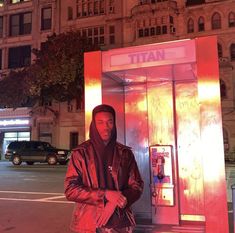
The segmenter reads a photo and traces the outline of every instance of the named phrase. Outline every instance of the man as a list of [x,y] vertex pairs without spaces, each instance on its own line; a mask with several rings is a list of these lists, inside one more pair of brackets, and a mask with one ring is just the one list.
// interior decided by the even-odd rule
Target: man
[[66,175],[65,182],[65,195],[68,200],[76,202],[71,224],[71,228],[74,232],[83,233],[131,233],[135,224],[133,213],[130,208],[132,204],[140,198],[143,190],[143,183],[133,154],[130,148],[117,142],[116,140],[117,136],[115,120],[115,111],[111,106],[102,104],[97,106],[93,109],[89,135],[90,139],[81,144],[73,151]]

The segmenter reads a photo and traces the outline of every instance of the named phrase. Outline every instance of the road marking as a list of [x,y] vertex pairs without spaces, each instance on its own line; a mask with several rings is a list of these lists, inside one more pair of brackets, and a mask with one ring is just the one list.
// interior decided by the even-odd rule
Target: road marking
[[26,194],[38,194],[53,195],[65,195],[62,193],[55,193],[41,192],[31,192],[17,191],[13,191],[7,190],[9,191],[6,190],[4,191],[0,191],[0,193],[11,193]]
[[0,198],[0,200],[7,201],[20,201],[31,202],[35,202],[50,203],[55,203],[70,204],[74,204],[74,202],[64,201],[57,201],[49,200],[33,199],[29,199],[13,198]]
[[37,199],[38,200],[43,200],[41,201],[46,200],[51,200],[56,199],[65,198],[65,196],[63,195],[61,196],[57,196],[45,198]]
[[53,199],[58,199],[65,198],[65,195],[62,193],[57,193],[39,192],[27,192],[21,191],[3,190],[5,191],[0,191],[0,193],[13,194],[20,194],[37,195],[52,195],[54,196],[40,198],[36,199],[24,198],[16,198],[0,197],[0,200],[5,201],[17,201],[34,202],[38,202],[55,203],[70,204],[74,204],[74,202],[72,202],[65,200],[66,201],[55,200]]

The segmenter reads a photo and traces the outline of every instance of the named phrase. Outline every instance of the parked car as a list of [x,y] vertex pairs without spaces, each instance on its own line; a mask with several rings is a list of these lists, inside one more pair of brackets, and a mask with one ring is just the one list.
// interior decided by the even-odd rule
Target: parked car
[[42,162],[40,163],[46,162],[50,165],[54,165],[58,163],[62,165],[65,165],[68,161],[70,157],[70,152],[69,150],[54,148],[50,143],[41,141],[14,141],[9,144],[6,150],[5,154],[5,158],[12,162],[15,165],[19,165],[23,162],[25,162],[29,165],[33,165],[35,161],[36,162]]

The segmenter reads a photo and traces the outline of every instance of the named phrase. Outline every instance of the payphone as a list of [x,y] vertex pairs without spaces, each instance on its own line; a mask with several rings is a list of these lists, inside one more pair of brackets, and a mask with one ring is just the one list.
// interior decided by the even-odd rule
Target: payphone
[[[88,139],[90,122],[92,117],[92,109],[97,105],[102,103],[111,105],[115,108],[118,133],[117,137],[118,141],[132,147],[143,179],[146,185],[152,183],[150,188],[145,187],[142,196],[133,207],[133,211],[138,218],[151,219],[153,224],[164,225],[177,225],[185,223],[198,223],[205,228],[206,233],[228,233],[226,186],[224,167],[224,162],[221,105],[219,86],[219,75],[217,49],[217,40],[215,36],[191,39],[172,41],[161,43],[133,46],[103,51],[95,51],[84,54],[85,108],[85,121],[86,135]],[[194,171],[200,171],[196,177]],[[190,233],[196,230],[185,230]],[[210,168],[213,159],[213,169]]]
[[172,149],[173,149],[171,145],[153,145],[149,147],[150,161],[151,183],[151,192],[152,204],[156,209],[158,205],[159,206],[173,206],[174,204],[174,189],[173,174],[172,170],[173,168],[173,164],[172,160],[173,158],[172,153]]

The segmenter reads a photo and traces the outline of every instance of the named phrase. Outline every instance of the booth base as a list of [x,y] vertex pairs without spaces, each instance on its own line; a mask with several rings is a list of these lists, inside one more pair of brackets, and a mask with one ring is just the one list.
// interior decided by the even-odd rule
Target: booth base
[[134,233],[206,233],[205,226],[205,222],[181,222],[180,225],[165,225],[153,224],[151,223],[151,219],[138,219],[137,217],[136,221],[137,225],[134,231]]

